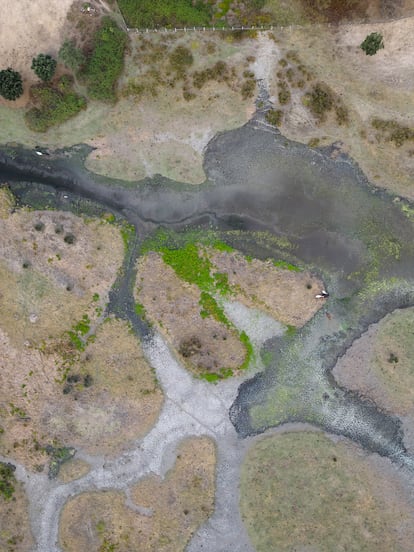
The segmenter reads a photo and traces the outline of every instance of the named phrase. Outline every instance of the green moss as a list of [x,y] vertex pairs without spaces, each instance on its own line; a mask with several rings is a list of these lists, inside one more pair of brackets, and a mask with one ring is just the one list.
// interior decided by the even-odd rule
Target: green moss
[[273,261],[274,266],[288,270],[295,272],[300,272],[303,270],[297,266],[282,260],[276,260],[278,261]]
[[146,314],[146,312],[145,308],[141,303],[137,302],[135,302],[135,306],[134,309],[136,314],[141,318],[145,318]]
[[120,231],[124,246],[125,251],[128,251],[130,247],[131,243],[135,237],[135,227],[131,224],[128,223],[124,221],[120,228]]
[[204,318],[211,316],[228,327],[231,325],[224,313],[223,309],[219,306],[217,302],[208,292],[202,291],[199,303],[202,308],[200,312],[201,317]]
[[214,373],[207,373],[201,375],[200,378],[205,380],[211,383],[217,383],[220,378],[220,377],[218,374]]
[[212,285],[213,280],[210,274],[211,264],[209,260],[205,257],[201,257],[195,244],[188,243],[186,246],[180,249],[171,249],[161,248],[163,259],[166,264],[170,265],[181,279],[196,285],[203,290],[210,289]]
[[240,340],[243,344],[245,347],[246,351],[246,355],[245,359],[240,367],[241,370],[247,369],[254,355],[254,350],[250,340],[247,334],[243,331],[241,331],[239,336]]
[[217,240],[212,244],[212,247],[220,251],[226,252],[230,252],[234,251],[234,248],[223,241]]

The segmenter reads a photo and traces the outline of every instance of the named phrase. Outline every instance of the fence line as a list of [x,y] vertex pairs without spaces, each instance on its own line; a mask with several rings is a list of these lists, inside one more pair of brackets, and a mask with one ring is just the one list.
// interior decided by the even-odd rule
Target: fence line
[[357,25],[371,25],[395,22],[411,18],[414,16],[414,10],[406,15],[391,19],[382,19],[366,22],[325,23],[310,24],[298,25],[300,24],[281,26],[283,25],[274,25],[238,26],[228,26],[224,27],[218,26],[205,26],[201,27],[195,26],[168,28],[170,27],[148,28],[129,28],[121,12],[120,14],[124,22],[125,28],[128,33],[144,34],[157,33],[198,32],[221,32],[244,31],[264,31],[301,29],[312,28],[338,28]]

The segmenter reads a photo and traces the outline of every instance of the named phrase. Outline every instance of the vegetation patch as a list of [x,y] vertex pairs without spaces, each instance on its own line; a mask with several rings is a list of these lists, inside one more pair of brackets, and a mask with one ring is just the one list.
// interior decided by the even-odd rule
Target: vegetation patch
[[[211,379],[215,380],[230,376],[242,366],[248,353],[246,346],[241,340],[236,329],[228,320],[220,304],[218,297],[228,289],[227,279],[221,275],[210,271],[211,265],[205,252],[199,251],[195,244],[185,244],[181,250],[163,250],[161,254],[153,252],[148,253],[138,261],[138,278],[135,296],[136,300],[144,306],[146,315],[178,352],[184,365],[199,377],[205,374],[216,374]],[[168,264],[162,259],[167,252]],[[182,253],[188,251],[188,256]]]
[[252,542],[258,552],[267,552],[273,549],[276,542],[278,551],[285,552],[302,549],[313,549],[323,552],[329,552],[333,550],[366,551],[381,551],[398,550],[407,552],[412,549],[413,530],[409,521],[414,511],[404,496],[402,485],[387,473],[378,472],[371,459],[357,454],[354,448],[344,443],[335,444],[322,434],[298,432],[285,434],[260,440],[248,452],[241,473],[241,514]]
[[309,108],[309,109],[319,122],[325,121],[328,113],[329,113],[333,110],[336,115],[336,120],[339,125],[346,124],[348,121],[348,111],[339,98],[332,90],[329,86],[322,82],[317,82],[312,86],[311,90],[304,95],[302,99],[304,105]]
[[25,114],[25,120],[28,127],[32,130],[38,132],[44,132],[54,126],[60,125],[76,115],[82,110],[86,108],[86,99],[73,91],[73,81],[69,76],[65,75],[60,78],[56,86],[49,84],[41,84],[32,86],[30,90],[30,96],[32,101],[36,106],[29,109]]
[[208,26],[212,15],[211,5],[207,2],[200,0],[194,2],[191,0],[164,0],[161,2],[154,2],[150,0],[118,0],[118,4],[126,20],[129,27],[138,28],[171,27],[194,26]]
[[128,39],[126,34],[110,17],[103,17],[101,25],[95,33],[93,43],[93,49],[88,57],[85,65],[79,76],[85,82],[88,92],[88,96],[92,99],[106,101],[115,101],[116,97],[115,89],[118,79],[122,73],[124,61],[124,54]]
[[278,110],[272,109],[267,112],[265,117],[267,122],[272,125],[278,127],[280,126],[283,118],[283,110]]
[[14,475],[16,467],[10,463],[6,463],[0,462],[0,495],[6,500],[10,500],[15,492],[15,487],[16,481]]
[[209,438],[190,438],[179,445],[175,464],[164,479],[154,476],[143,479],[131,489],[129,496],[137,507],[135,511],[125,504],[126,498],[124,493],[117,491],[87,492],[72,498],[64,506],[61,517],[59,535],[59,543],[64,552],[77,552],[81,550],[91,550],[125,552],[144,550],[150,552],[183,552],[197,528],[208,519],[214,509],[216,452],[214,443]]
[[381,132],[380,137],[384,137],[386,141],[393,142],[395,146],[400,147],[407,141],[414,141],[414,129],[401,124],[395,121],[391,120],[386,120],[379,118],[374,118],[370,121],[373,128]]
[[9,463],[4,463],[0,462],[0,550],[3,552],[29,552],[33,550],[34,544],[31,533],[28,510],[28,502],[22,484],[16,480],[14,474],[15,470],[15,466]]

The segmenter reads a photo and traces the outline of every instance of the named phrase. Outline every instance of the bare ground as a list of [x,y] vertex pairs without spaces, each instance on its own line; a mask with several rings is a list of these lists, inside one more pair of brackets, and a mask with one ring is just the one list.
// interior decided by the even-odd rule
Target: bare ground
[[202,437],[188,439],[182,443],[178,450],[175,465],[166,475],[164,480],[154,476],[144,479],[125,493],[113,491],[84,493],[70,500],[63,509],[60,524],[60,544],[65,552],[84,550],[99,551],[112,545],[120,552],[139,550],[143,552],[178,552],[184,550],[185,546],[198,526],[209,517],[213,510],[215,487],[215,444],[209,439]]

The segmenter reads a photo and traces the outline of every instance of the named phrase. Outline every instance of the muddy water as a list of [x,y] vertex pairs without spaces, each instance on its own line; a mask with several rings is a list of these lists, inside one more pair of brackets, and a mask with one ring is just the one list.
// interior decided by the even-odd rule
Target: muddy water
[[394,417],[379,411],[375,405],[337,386],[330,373],[337,359],[368,326],[395,308],[413,305],[414,224],[401,207],[406,204],[371,186],[356,165],[335,146],[322,150],[313,150],[285,138],[256,118],[242,128],[218,135],[210,143],[206,151],[204,166],[208,181],[198,188],[158,177],[139,182],[133,185],[96,176],[83,169],[82,162],[89,149],[80,147],[74,150],[41,157],[23,149],[5,150],[0,155],[0,181],[9,181],[20,202],[37,207],[48,207],[98,214],[101,210],[110,211],[125,218],[137,228],[137,240],[131,246],[124,270],[111,296],[111,308],[119,315],[129,318],[140,335],[145,336],[149,330],[133,312],[132,288],[135,276],[133,267],[139,242],[161,226],[178,231],[194,228],[214,228],[222,232],[239,248],[261,257],[281,255],[277,240],[264,242],[255,238],[265,231],[273,236],[289,240],[291,257],[323,276],[331,295],[324,308],[296,337],[266,344],[274,359],[264,374],[243,384],[231,411],[231,420],[241,435],[257,433],[286,422],[309,422],[332,432],[348,436],[369,449],[409,465],[411,461],[406,455],[400,421]]

